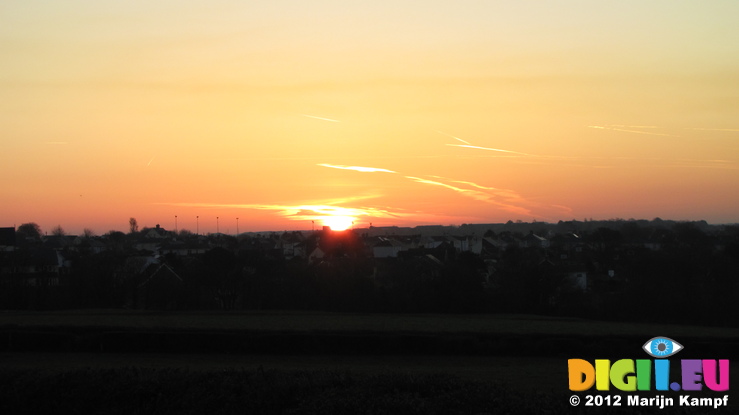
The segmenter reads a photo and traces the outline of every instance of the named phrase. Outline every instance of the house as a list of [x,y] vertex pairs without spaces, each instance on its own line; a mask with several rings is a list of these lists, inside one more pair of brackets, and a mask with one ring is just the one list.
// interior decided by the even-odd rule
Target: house
[[73,242],[78,236],[56,235],[52,235],[50,236],[43,236],[43,246],[51,248],[55,250],[64,250],[72,246],[73,246]]
[[306,240],[300,232],[284,232],[279,238],[275,244],[274,249],[278,249],[282,251],[282,256],[287,260],[297,257],[301,258],[305,257],[307,250]]
[[183,291],[183,279],[170,267],[165,263],[159,264],[150,264],[146,269],[141,277],[142,280],[136,288],[136,294],[135,305],[137,308],[150,309],[176,309],[182,297]]
[[571,286],[575,290],[581,291],[583,292],[587,291],[588,286],[587,271],[583,270],[573,271],[567,272],[565,278],[565,282]]
[[482,239],[477,237],[471,236],[448,236],[448,241],[452,243],[457,252],[471,252],[476,254],[480,254],[483,248]]
[[545,238],[534,234],[532,230],[528,235],[525,236],[521,242],[521,247],[526,248],[548,248],[550,245],[549,241]]
[[15,228],[11,227],[2,227],[0,230],[0,251],[11,251],[15,249],[16,243],[16,239]]
[[480,255],[486,259],[499,258],[501,254],[507,246],[506,242],[490,237],[484,237],[481,241],[481,250]]
[[419,247],[423,247],[427,249],[435,249],[448,242],[448,239],[444,236],[428,236],[420,239],[419,243]]
[[59,277],[66,273],[70,265],[69,261],[65,259],[61,252],[48,247],[41,247],[28,250],[20,251],[16,251],[13,256],[10,266],[3,266],[3,273],[19,275],[22,277],[21,284],[29,286],[58,286],[62,284]]
[[161,244],[155,240],[148,240],[144,241],[139,241],[134,244],[135,249],[141,251],[158,252]]
[[76,237],[72,243],[72,248],[79,252],[87,252],[96,254],[105,251],[107,248],[106,244],[102,242],[99,238],[93,237]]
[[180,256],[184,256],[204,254],[208,249],[206,245],[201,244],[197,241],[173,241],[169,242],[166,242],[157,247],[161,255],[170,254],[174,254]]
[[398,253],[406,249],[406,247],[399,241],[395,239],[382,237],[378,237],[372,248],[372,253],[374,258],[397,258]]
[[168,231],[163,228],[162,229],[158,223],[154,228],[147,228],[142,231],[144,238],[149,239],[163,239],[167,238],[171,236],[172,232]]
[[316,247],[313,251],[309,256],[309,260],[311,263],[314,262],[320,262],[326,255],[325,253],[320,247]]

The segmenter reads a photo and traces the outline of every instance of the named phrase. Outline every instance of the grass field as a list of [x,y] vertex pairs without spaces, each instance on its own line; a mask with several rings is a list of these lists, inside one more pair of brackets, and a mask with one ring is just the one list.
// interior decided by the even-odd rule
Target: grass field
[[288,371],[295,370],[308,371],[327,370],[356,373],[366,375],[380,375],[390,373],[425,375],[445,374],[455,376],[465,380],[507,384],[519,390],[560,391],[567,386],[567,360],[551,358],[526,358],[510,356],[474,356],[384,355],[380,356],[356,355],[237,355],[215,354],[149,354],[113,353],[0,353],[0,370],[13,370],[32,371],[41,374],[53,374],[86,369],[104,370],[128,367],[137,367],[151,369],[184,369],[192,371],[255,370],[259,369]]
[[[0,355],[0,413],[58,413],[61,409],[78,413],[341,413],[604,413],[625,414],[648,413],[731,413],[719,410],[672,408],[664,411],[640,408],[572,408],[568,403],[567,358],[575,357],[568,350],[570,344],[587,346],[593,337],[596,354],[622,351],[610,339],[625,342],[634,355],[627,354],[616,358],[645,358],[639,349],[643,341],[658,335],[689,340],[685,346],[702,358],[723,358],[727,356],[705,355],[704,347],[716,342],[731,352],[739,339],[739,328],[606,322],[521,315],[350,314],[311,312],[148,312],[116,310],[54,312],[0,312],[0,341],[15,345]],[[199,342],[250,341],[267,338],[282,350],[275,353],[262,349],[247,352],[221,353],[219,348],[204,347],[202,353],[192,353],[176,347],[176,342],[189,339]],[[108,343],[98,349],[63,353],[55,349],[55,339],[86,339],[99,337]],[[526,351],[466,353],[470,346],[504,343],[529,345]],[[17,347],[19,337],[25,334],[42,342],[49,340],[52,346],[32,353]],[[556,354],[537,355],[537,350],[551,340],[563,340]],[[303,353],[292,354],[293,341],[320,345]],[[364,341],[384,346],[380,353],[365,354]],[[417,353],[406,348],[436,341],[438,346]],[[134,351],[141,342],[158,346],[151,352]],[[332,347],[332,342],[348,340],[349,350]],[[112,352],[110,338],[128,341]],[[97,394],[92,403],[86,401],[91,394]],[[36,394],[45,400],[36,402]]]
[[278,331],[297,332],[324,331],[442,333],[479,333],[610,336],[645,336],[649,338],[658,335],[673,337],[683,336],[732,339],[739,339],[739,328],[734,328],[645,323],[608,322],[578,319],[547,317],[531,315],[422,314],[355,314],[316,312],[179,312],[152,312],[121,310],[83,310],[79,311],[44,312],[0,312],[0,326],[33,327],[93,327],[149,329],[226,330]]
[[89,368],[42,375],[34,372],[13,370],[0,371],[0,414],[45,414],[68,413],[91,414],[414,414],[598,414],[634,415],[639,414],[720,414],[737,413],[735,404],[725,408],[649,407],[628,407],[625,398],[619,407],[571,406],[571,392],[522,389],[509,384],[465,379],[449,374],[406,373],[395,371],[378,374],[327,369],[286,371],[260,368],[256,370],[235,369],[200,371],[176,368],[153,369],[129,366],[110,369]]

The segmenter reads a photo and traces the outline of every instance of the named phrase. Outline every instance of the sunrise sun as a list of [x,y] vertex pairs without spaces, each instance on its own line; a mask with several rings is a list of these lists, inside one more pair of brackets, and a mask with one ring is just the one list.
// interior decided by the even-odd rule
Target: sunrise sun
[[355,218],[348,216],[328,216],[321,219],[323,226],[327,226],[336,231],[342,231],[350,228],[353,224]]

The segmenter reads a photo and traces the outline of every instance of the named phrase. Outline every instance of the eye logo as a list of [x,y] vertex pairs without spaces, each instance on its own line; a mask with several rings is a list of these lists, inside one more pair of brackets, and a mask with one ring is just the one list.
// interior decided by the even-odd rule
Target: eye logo
[[[684,349],[683,345],[667,337],[659,336],[651,339],[642,345],[642,349],[654,359],[619,359],[614,362],[610,359],[595,359],[594,362],[582,359],[568,359],[569,390],[577,392],[586,391],[594,387],[599,391],[609,391],[612,387],[624,392],[649,391],[700,391],[706,388],[716,392],[729,390],[730,359],[683,359],[678,362],[678,366],[671,371],[671,359],[666,359]],[[681,395],[680,405],[695,406],[699,398],[688,401],[689,395]],[[638,396],[629,396],[629,405],[645,405]],[[680,378],[681,382],[671,381],[671,377]],[[661,398],[672,402],[673,398]],[[727,394],[723,400],[729,399]]]
[[659,358],[666,358],[678,352],[683,349],[683,346],[678,342],[666,337],[654,337],[645,343],[642,347],[645,352],[654,357]]

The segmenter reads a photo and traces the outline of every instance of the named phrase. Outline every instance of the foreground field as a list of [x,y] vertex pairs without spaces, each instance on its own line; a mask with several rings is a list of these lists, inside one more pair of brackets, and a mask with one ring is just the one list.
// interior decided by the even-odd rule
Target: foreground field
[[259,370],[254,371],[236,370],[200,372],[177,369],[145,369],[131,367],[114,369],[88,369],[41,376],[29,372],[4,371],[0,373],[0,412],[16,414],[89,413],[106,414],[411,414],[580,414],[604,413],[615,414],[641,414],[664,413],[676,414],[733,413],[736,408],[670,408],[665,412],[660,408],[602,407],[570,406],[569,393],[546,393],[528,390],[518,390],[502,384],[466,380],[444,374],[407,374],[391,373],[371,375],[329,370],[297,371]]
[[349,314],[306,312],[193,313],[114,311],[45,312],[7,312],[0,315],[0,352],[66,352],[230,354],[331,355],[455,355],[608,358],[643,355],[641,348],[645,341],[656,336],[671,336],[686,346],[681,356],[692,355],[694,359],[713,354],[729,358],[739,353],[739,329],[727,328],[589,321],[578,319],[562,319],[523,315]]
[[0,370],[33,372],[43,376],[86,369],[105,370],[135,367],[154,370],[174,369],[198,372],[240,370],[318,371],[325,370],[356,373],[363,375],[380,375],[391,373],[414,375],[427,375],[444,374],[466,380],[494,383],[503,383],[520,390],[557,391],[566,387],[566,361],[562,359],[542,358],[524,358],[512,356],[468,356],[456,355],[450,356],[428,355],[321,355],[181,354],[85,353],[0,353]]
[[235,312],[231,313],[213,312],[154,312],[119,310],[82,310],[78,311],[44,312],[0,312],[0,327],[91,327],[176,330],[231,330],[300,332],[323,331],[444,333],[476,333],[611,336],[654,336],[659,334],[676,337],[680,336],[739,339],[739,328],[643,323],[610,322],[526,315],[426,314],[363,314],[312,312]]
[[671,408],[663,412],[652,408],[572,408],[568,400],[572,394],[567,387],[567,358],[645,358],[641,345],[652,336],[664,335],[678,339],[685,347],[684,358],[734,358],[739,348],[739,329],[605,322],[517,315],[403,315],[279,312],[223,313],[170,313],[99,310],[64,312],[7,312],[0,314],[0,413],[281,413],[349,413],[537,413],[626,413],[727,413],[703,408]]

